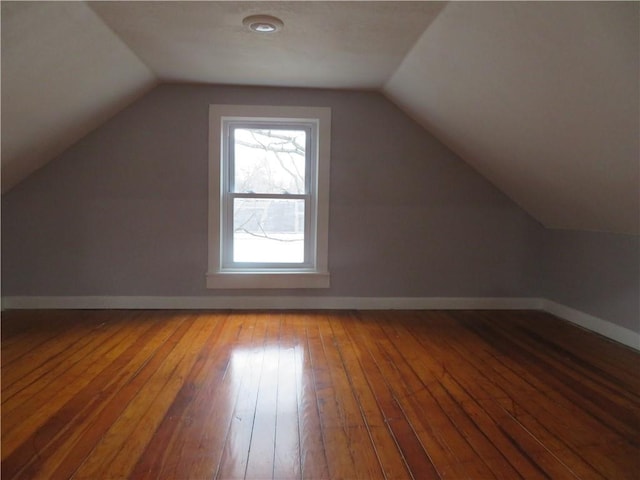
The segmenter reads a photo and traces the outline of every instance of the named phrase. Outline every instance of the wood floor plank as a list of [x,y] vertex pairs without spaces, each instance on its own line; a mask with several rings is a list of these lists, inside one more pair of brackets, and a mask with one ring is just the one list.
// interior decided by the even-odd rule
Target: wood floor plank
[[61,434],[51,446],[48,453],[40,452],[34,457],[36,461],[25,472],[25,478],[69,478],[119,416],[130,400],[164,360],[166,356],[188,329],[188,323],[185,318],[163,315],[158,321],[162,320],[161,327],[161,334],[139,351],[129,365],[123,369],[121,379],[122,383],[116,382],[113,389],[105,396],[98,395],[88,410],[82,410],[66,431],[62,431]]
[[[548,338],[535,331],[533,331],[516,318],[516,320],[505,325],[504,332],[511,332],[524,344],[533,352],[545,352],[543,362],[555,371],[561,372],[565,380],[575,384],[574,379],[578,379],[577,383],[582,388],[587,388],[598,393],[597,397],[600,403],[607,409],[606,400],[612,398],[619,405],[624,405],[631,409],[638,400],[638,393],[634,391],[633,386],[611,374],[610,370],[600,368],[597,357],[586,359],[557,343],[554,338]],[[491,319],[496,323],[497,319]]]
[[[540,471],[551,470],[554,476],[574,476],[573,469],[567,469],[550,448],[550,444],[545,444],[521,423],[519,419],[505,413],[487,395],[469,394],[466,390],[474,383],[474,376],[469,374],[469,369],[457,369],[457,377],[449,375],[443,377],[443,381],[450,391],[457,391],[459,396],[466,400],[460,403],[467,409],[471,406],[478,406],[479,419],[488,417],[483,426],[483,432],[493,431],[492,422],[503,434],[492,435],[492,441],[501,443],[500,451],[507,454],[511,450],[505,445],[504,436],[517,450],[522,452],[518,442],[526,442],[530,448],[536,450],[536,456],[525,456],[530,462],[535,459],[546,467],[541,469],[540,465],[533,465]],[[430,343],[429,340],[420,336],[420,342],[424,344],[427,350],[437,352],[443,345]],[[590,468],[587,463],[581,462],[581,470],[589,472],[589,478],[599,478],[598,472]],[[456,350],[448,344],[448,348],[439,351],[438,357],[444,360]],[[511,462],[517,462],[521,468],[527,466],[520,461],[519,456],[510,453],[508,457]],[[522,473],[528,478],[535,473],[525,469]],[[470,366],[472,369],[475,365],[475,360]],[[481,376],[482,372],[478,370],[477,375]],[[518,402],[522,403],[522,399],[516,398]],[[509,434],[506,430],[505,426],[509,427]],[[543,444],[545,448],[538,448]],[[510,401],[514,401],[513,395]],[[482,382],[483,387],[487,384]],[[465,358],[463,354],[460,358]],[[575,456],[572,460],[576,460]]]
[[325,349],[325,354],[331,366],[330,370],[333,384],[336,390],[336,396],[339,401],[338,406],[342,414],[344,425],[348,428],[349,450],[354,463],[358,468],[358,474],[363,478],[383,478],[384,475],[368,428],[367,419],[354,393],[342,352],[341,345],[347,349],[348,345],[343,336],[337,335],[335,325],[332,325],[331,318],[335,319],[338,313],[324,318],[327,327],[323,336],[323,342]]
[[265,348],[260,379],[254,415],[245,476],[249,478],[269,478],[273,477],[275,449],[277,410],[278,404],[278,378],[280,363],[280,351],[277,341],[280,334],[280,321],[275,314],[270,320],[267,329],[267,337],[269,341],[265,344]]
[[213,478],[221,458],[226,438],[221,432],[227,432],[232,420],[233,410],[246,372],[249,359],[240,353],[252,346],[256,340],[255,336],[257,331],[259,342],[263,340],[261,330],[256,328],[256,320],[255,315],[243,314],[238,316],[233,315],[229,323],[231,339],[229,344],[225,346],[226,337],[222,336],[218,345],[225,345],[215,351],[221,362],[226,358],[228,366],[220,383],[210,371],[205,380],[206,387],[198,392],[192,408],[186,414],[185,421],[181,425],[179,433],[181,447],[179,452],[173,460],[177,464],[174,470],[167,469],[160,472],[159,476],[154,478],[177,478],[181,477],[204,478]]
[[[3,322],[1,331],[2,347],[1,355],[2,361],[2,368],[8,367],[13,362],[39,348],[44,343],[51,340],[60,335],[67,337],[75,327],[85,331],[89,324],[99,326],[102,319],[93,312],[89,314],[82,311],[11,311],[11,322]],[[113,314],[105,318],[113,318]]]
[[200,312],[142,311],[63,311],[3,312],[2,349],[2,479],[25,479],[206,478],[229,479],[503,479],[634,479],[640,470],[640,353],[575,327],[545,313],[521,311],[226,311]]
[[507,321],[502,327],[494,322],[488,321],[485,316],[476,319],[473,328],[479,328],[475,325],[481,325],[485,327],[485,337],[496,348],[508,354],[511,358],[518,359],[517,364],[526,366],[527,370],[554,396],[566,399],[572,404],[601,422],[603,426],[615,432],[627,441],[633,442],[637,431],[636,425],[640,424],[640,412],[633,405],[638,403],[623,397],[593,382],[591,376],[582,378],[576,377],[577,373],[548,355],[542,344],[537,347],[541,350],[536,350],[525,337],[515,334]]
[[[447,392],[436,378],[429,382],[429,375],[419,376],[414,369],[422,366],[404,357],[388,336],[381,336],[378,342],[379,355],[388,359],[388,366],[394,366],[396,380],[393,384],[403,410],[419,413],[424,411],[423,418],[419,422],[423,424],[424,428],[414,426],[420,433],[429,432],[429,437],[435,437],[443,448],[451,452],[456,464],[469,465],[475,465],[475,471],[471,472],[472,477],[491,478],[495,476],[474,447],[473,437],[478,434],[473,425],[469,428],[467,419],[462,415],[458,406],[448,397]],[[393,370],[388,368],[390,379],[394,374]],[[440,366],[436,365],[429,372],[430,374]],[[491,444],[483,442],[484,447],[490,448]],[[410,340],[399,336],[403,343]],[[511,477],[515,472],[508,472]],[[381,318],[376,318],[379,324]],[[386,334],[382,328],[382,335]],[[431,440],[424,439],[424,443]],[[460,425],[464,421],[466,425]]]
[[[108,351],[110,346],[120,343],[117,334],[126,335],[125,326],[120,322],[112,322],[94,332],[83,328],[74,329],[54,341],[42,344],[24,356],[18,365],[14,365],[8,370],[3,373],[3,392],[2,405],[4,410],[11,412],[14,407],[22,405],[25,397],[33,400],[35,396],[43,392],[46,397],[51,396],[51,388],[57,386],[61,382],[54,382],[59,375],[70,379],[78,375],[74,367],[86,370],[86,365],[83,359],[97,348]],[[7,382],[5,387],[5,377]]]
[[455,461],[448,462],[445,458],[444,452],[437,442],[433,443],[431,434],[422,435],[422,421],[411,421],[397,399],[390,382],[396,377],[393,371],[385,367],[384,359],[377,360],[376,351],[376,337],[360,323],[347,325],[347,330],[352,337],[360,356],[364,359],[362,364],[369,383],[375,391],[377,401],[385,418],[386,423],[390,429],[406,463],[414,478],[441,478],[444,472],[455,470]]
[[[463,436],[467,439],[472,431],[476,440],[470,440],[470,444],[483,445],[484,454],[478,454],[484,464],[493,472],[490,474],[498,478],[514,477],[516,465],[523,470],[517,473],[525,478],[534,478],[544,471],[536,464],[531,464],[531,457],[521,458],[521,452],[513,443],[512,436],[506,435],[502,429],[491,427],[499,424],[508,423],[512,431],[519,435],[518,438],[529,441],[529,435],[519,424],[494,407],[494,403],[490,399],[482,403],[460,387],[460,381],[466,386],[476,381],[474,377],[466,377],[462,380],[456,379],[456,373],[464,371],[461,367],[452,372],[451,366],[463,361],[458,355],[450,355],[449,349],[443,349],[441,339],[437,342],[425,335],[418,337],[410,332],[405,338],[408,343],[406,352],[421,352],[422,362],[414,363],[415,372],[422,379],[438,379],[430,385],[435,401],[449,397],[456,399],[461,411],[456,412],[456,418],[461,419],[466,417],[474,426]],[[568,475],[553,458],[548,459],[542,452],[543,460],[554,468],[554,474]],[[479,462],[474,462],[473,455],[469,457],[464,456],[459,460],[464,464],[468,463],[480,466]],[[460,455],[467,450],[458,442],[452,448]],[[398,325],[391,325],[388,321],[386,326],[400,331],[404,330],[405,326],[401,321]],[[452,432],[447,432],[446,441],[456,440],[457,436]],[[447,366],[445,371],[435,360],[436,358],[444,362]],[[485,442],[479,442],[478,434],[487,437]],[[482,429],[478,428],[478,421],[484,420]],[[484,471],[483,476],[490,475]]]
[[[11,478],[24,470],[26,477],[45,476],[46,472],[42,470],[46,462],[55,458],[55,452],[68,450],[73,446],[73,442],[83,425],[91,424],[108,402],[139,368],[140,363],[146,360],[155,349],[156,342],[162,342],[171,334],[166,325],[171,325],[172,321],[149,323],[149,329],[123,352],[109,367],[82,389],[42,425],[37,432],[37,438],[27,439],[2,462],[3,478]],[[113,392],[108,396],[102,393],[109,390]],[[34,447],[39,454],[34,456]],[[123,400],[121,395],[118,400]]]
[[[568,448],[602,441],[619,440],[618,436],[601,428],[599,424],[567,401],[543,391],[546,387],[528,372],[516,366],[506,367],[502,358],[494,353],[481,354],[480,350],[462,345],[460,339],[471,334],[462,329],[456,336],[456,342],[448,341],[447,347],[458,353],[460,358],[466,359],[469,369],[460,369],[459,373],[466,387],[476,399],[491,398],[497,402],[510,414],[519,421],[526,423],[527,428],[540,430],[535,424],[548,431],[546,438],[549,442],[556,431],[558,443],[554,446],[560,448]],[[474,380],[479,378],[485,379],[479,383]],[[546,401],[540,403],[541,395]],[[543,420],[544,427],[537,422]]]
[[298,410],[299,418],[300,458],[302,479],[330,479],[326,452],[320,418],[320,413],[318,405],[319,400],[316,391],[316,386],[310,354],[308,330],[308,325],[314,325],[317,315],[305,314],[297,317],[292,322],[296,337],[300,339],[301,350],[297,351],[297,355],[300,359],[298,364],[302,367],[298,378],[300,391]]
[[[331,374],[331,367],[326,355],[325,342],[327,338],[329,327],[324,318],[319,316],[315,318],[315,324],[307,329],[308,339],[308,345],[320,419],[320,423],[330,476],[330,478],[357,478],[357,470],[353,460],[349,446],[349,439],[347,435],[347,428],[353,424],[353,413],[348,418],[341,409]],[[324,339],[321,330],[325,330]]]
[[299,399],[300,393],[300,382],[298,377],[302,368],[300,350],[300,339],[296,337],[294,326],[291,322],[290,314],[282,313],[280,320],[280,333],[278,341],[279,355],[279,363],[277,383],[276,427],[274,453],[273,478],[286,480],[301,478],[302,470],[300,451]]
[[241,376],[242,382],[236,400],[231,420],[225,433],[225,442],[219,464],[216,469],[216,478],[221,479],[245,478],[248,459],[259,390],[259,385],[264,365],[264,358],[268,355],[266,351],[270,347],[268,336],[268,322],[257,322],[254,337],[253,348],[239,352],[239,357],[244,359]]
[[[560,321],[556,318],[541,312],[510,312],[509,318],[505,316],[505,312],[497,312],[493,314],[498,321],[503,322],[507,320],[512,323],[527,331],[529,335],[534,334],[544,337],[548,343],[554,344],[558,348],[564,351],[564,355],[568,354],[574,359],[588,365],[590,370],[598,370],[607,376],[619,380],[624,386],[625,391],[629,393],[640,393],[640,379],[637,374],[637,369],[633,365],[636,352],[630,348],[621,348],[620,344],[604,338],[585,329],[578,328],[566,321]],[[536,328],[530,327],[532,323]]]
[[195,420],[206,419],[206,411],[212,403],[217,405],[216,396],[226,391],[223,387],[228,384],[227,379],[231,376],[229,362],[230,352],[235,344],[234,340],[242,323],[229,321],[227,315],[209,315],[203,321],[217,323],[217,329],[207,340],[179,391],[150,441],[139,458],[131,474],[135,478],[178,478],[187,476],[193,467],[193,463],[202,460],[202,456],[214,454],[209,448],[204,451],[199,444],[203,429],[207,423]]
[[[59,325],[56,329],[54,325],[46,327],[42,332],[36,331],[30,331],[23,333],[21,337],[15,337],[3,343],[2,354],[2,371],[4,387],[9,394],[9,387],[13,387],[14,383],[19,380],[27,384],[28,376],[44,366],[51,366],[52,361],[63,356],[67,351],[69,347],[76,345],[78,341],[90,341],[86,336],[86,326],[77,326],[73,329],[65,329],[64,325]],[[19,359],[20,365],[13,365]]]
[[197,318],[193,318],[188,330],[154,373],[129,403],[125,409],[74,473],[76,479],[92,479],[99,478],[102,472],[108,469],[114,477],[127,478],[130,471],[152,436],[180,387],[183,379],[195,361],[195,357],[213,331],[211,325],[201,323],[202,328],[196,328]]
[[[3,417],[2,430],[3,458],[7,451],[12,451],[45,424],[48,418],[60,410],[78,391],[83,389],[128,347],[137,337],[139,330],[135,329],[127,330],[122,326],[117,326],[113,330],[108,329],[95,335],[92,341],[78,349],[68,360],[68,368],[64,365],[57,365],[40,381],[32,383],[7,399],[2,408]],[[96,359],[90,362],[86,360],[90,357]]]
[[[525,375],[509,375],[509,370],[497,370],[489,355],[479,361],[470,362],[470,366],[478,372],[488,372],[492,376],[498,373],[493,381],[483,384],[483,388],[492,383],[493,391],[500,390],[505,395],[497,397],[497,403],[512,417],[552,452],[562,451],[563,462],[573,471],[587,478],[605,478],[591,462],[591,457],[580,455],[580,446],[609,441],[611,433],[598,427],[590,417],[584,415],[579,409],[573,408],[569,409],[563,404],[558,403],[543,395],[548,401],[540,402],[541,393],[533,388],[521,394],[516,387],[517,382],[522,380]],[[469,352],[454,349],[467,358]],[[509,376],[502,376],[504,371]],[[475,396],[484,397],[473,392]],[[508,384],[508,388],[501,387]]]
[[382,411],[376,400],[375,394],[367,380],[366,375],[362,367],[363,358],[358,355],[356,347],[344,328],[344,324],[352,324],[358,320],[351,314],[338,319],[332,318],[331,325],[334,335],[338,342],[343,365],[352,390],[357,401],[362,415],[366,422],[367,430],[372,442],[376,456],[385,478],[390,479],[397,479],[410,478],[411,476],[405,461],[391,432],[388,428]]

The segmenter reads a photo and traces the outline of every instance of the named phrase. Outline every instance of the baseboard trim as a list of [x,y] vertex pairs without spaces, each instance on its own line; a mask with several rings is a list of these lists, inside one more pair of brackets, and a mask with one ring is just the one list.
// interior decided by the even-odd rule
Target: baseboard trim
[[370,310],[374,309],[407,310],[450,310],[473,309],[502,310],[542,310],[637,350],[640,350],[640,334],[602,319],[547,299],[532,297],[338,297],[308,296],[197,296],[193,297],[173,296],[169,297],[153,296],[79,296],[69,297],[47,296],[10,296],[2,298],[2,309],[312,309],[316,310],[329,309],[333,310],[348,309]]
[[11,296],[2,298],[2,309],[359,309],[363,310],[378,309],[506,309],[540,309],[543,300],[534,298],[504,297],[489,298],[473,297],[335,297],[313,296],[202,296],[192,297],[172,296],[168,297],[152,296],[82,296],[68,297],[46,296]]
[[640,350],[640,333],[638,333],[610,322],[547,299],[543,299],[541,309],[556,316],[615,341],[630,347],[636,350]]

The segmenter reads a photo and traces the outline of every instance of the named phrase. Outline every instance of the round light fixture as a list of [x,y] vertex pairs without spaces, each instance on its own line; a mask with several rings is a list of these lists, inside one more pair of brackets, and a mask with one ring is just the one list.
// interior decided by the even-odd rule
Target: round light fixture
[[243,19],[243,25],[255,32],[262,33],[273,33],[282,29],[284,25],[281,19],[267,15],[252,15]]

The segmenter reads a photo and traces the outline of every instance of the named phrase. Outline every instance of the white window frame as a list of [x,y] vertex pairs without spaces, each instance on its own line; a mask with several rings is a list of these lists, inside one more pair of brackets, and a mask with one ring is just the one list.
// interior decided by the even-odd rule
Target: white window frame
[[[209,247],[207,288],[328,288],[330,281],[328,266],[329,180],[330,154],[331,109],[324,107],[255,106],[248,105],[209,105]],[[308,178],[306,195],[308,208],[304,215],[308,220],[305,230],[305,262],[301,264],[267,264],[235,263],[231,260],[230,243],[231,230],[230,205],[231,194],[230,189],[228,134],[229,128],[248,124],[294,128],[303,128],[310,132],[310,167],[305,174]]]

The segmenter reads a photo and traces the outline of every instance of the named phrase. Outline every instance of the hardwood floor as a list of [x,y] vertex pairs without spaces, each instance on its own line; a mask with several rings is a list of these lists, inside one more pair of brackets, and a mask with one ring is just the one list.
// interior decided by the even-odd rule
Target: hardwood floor
[[234,479],[238,478],[313,479],[447,479],[636,479],[640,478],[640,354],[539,312],[458,311],[454,312],[368,311],[316,312],[12,311],[2,313],[2,479]]

